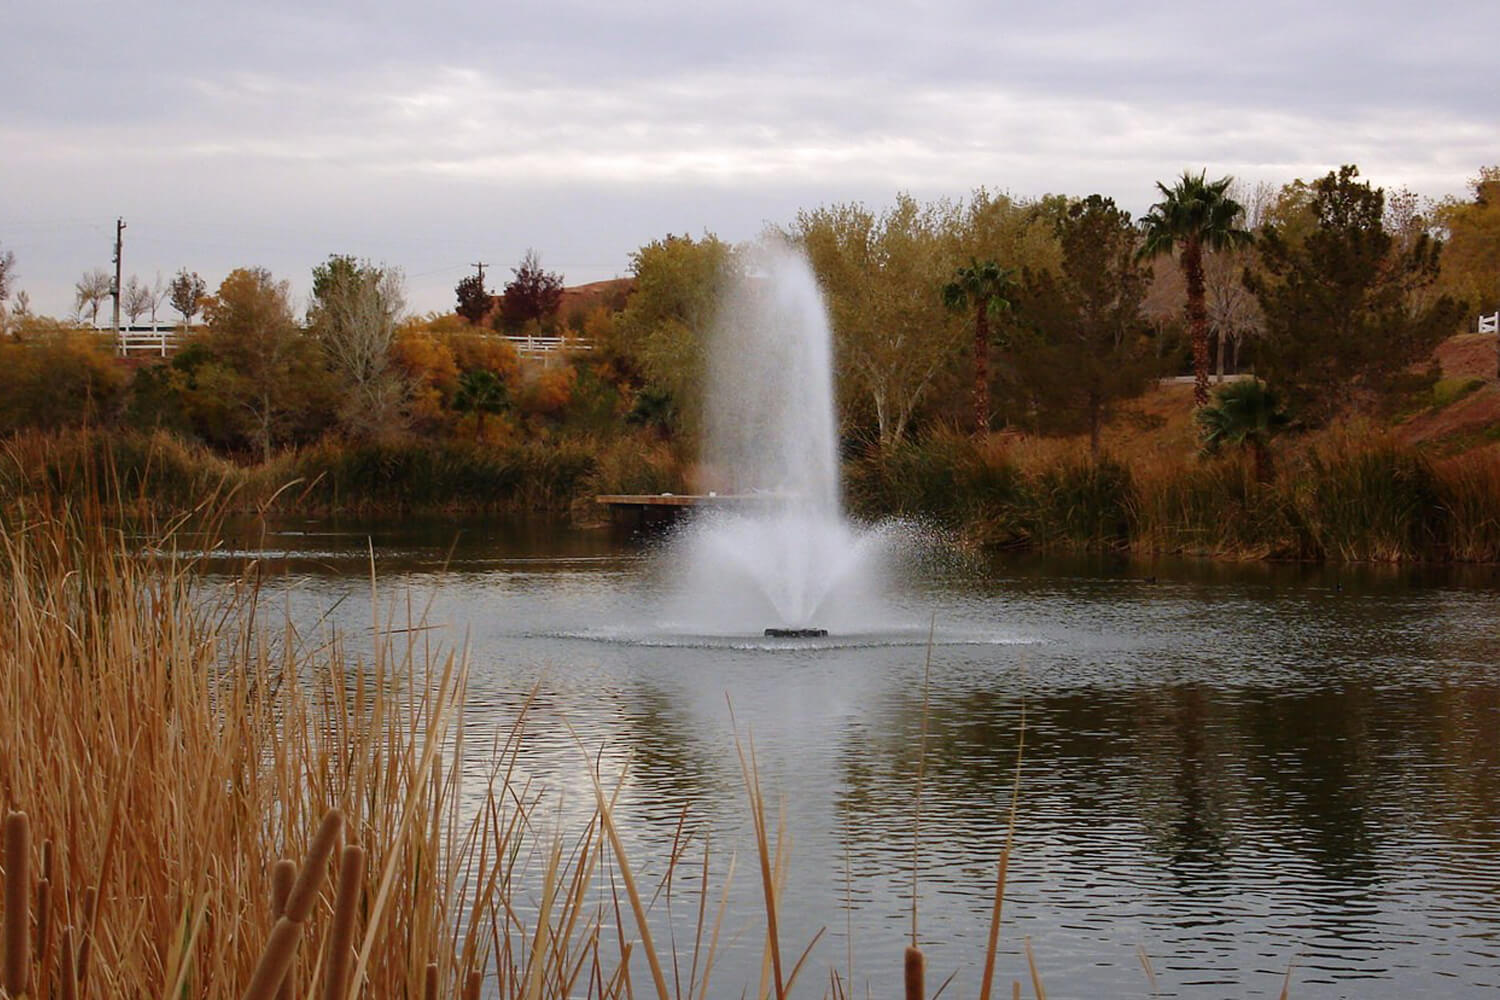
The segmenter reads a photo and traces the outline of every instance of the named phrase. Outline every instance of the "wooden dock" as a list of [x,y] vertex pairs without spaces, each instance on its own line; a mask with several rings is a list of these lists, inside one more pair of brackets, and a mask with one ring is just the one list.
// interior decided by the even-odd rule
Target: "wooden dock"
[[729,494],[683,494],[663,493],[638,495],[620,494],[597,495],[594,500],[598,504],[608,508],[612,520],[619,524],[647,527],[673,522],[695,508],[744,509],[769,506],[785,499],[784,495],[775,493]]

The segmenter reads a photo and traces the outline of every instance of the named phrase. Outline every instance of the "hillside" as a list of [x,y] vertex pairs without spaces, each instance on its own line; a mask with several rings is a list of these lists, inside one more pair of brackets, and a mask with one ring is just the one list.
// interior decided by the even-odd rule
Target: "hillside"
[[[1494,334],[1461,334],[1444,341],[1433,354],[1443,376],[1431,395],[1429,403],[1403,415],[1392,428],[1396,439],[1447,456],[1478,449],[1500,451],[1500,381],[1497,376],[1497,343]],[[1122,408],[1103,433],[1106,450],[1128,460],[1177,455],[1197,449],[1197,439],[1192,417],[1192,384],[1168,380]]]

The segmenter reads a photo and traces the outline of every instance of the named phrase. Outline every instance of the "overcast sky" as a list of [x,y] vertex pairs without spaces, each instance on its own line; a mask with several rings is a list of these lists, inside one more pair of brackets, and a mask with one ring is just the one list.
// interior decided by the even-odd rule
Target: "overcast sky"
[[115,217],[126,218],[125,274],[168,277],[185,265],[215,285],[231,267],[263,264],[305,296],[312,266],[336,252],[402,266],[414,310],[452,309],[452,286],[481,259],[498,287],[529,246],[572,284],[628,273],[630,251],[671,231],[745,240],[805,207],[846,200],[884,207],[898,191],[959,198],[980,185],[1018,195],[1106,193],[1137,215],[1152,203],[1155,183],[1190,169],[1280,183],[1354,161],[1373,182],[1436,197],[1462,193],[1481,165],[1500,161],[1500,4],[1492,0],[1327,0],[1321,3],[984,2],[576,0],[427,3],[87,2],[24,0],[8,5],[0,43],[0,244],[16,254],[16,284],[42,313],[71,313],[73,283],[84,270],[110,266]]

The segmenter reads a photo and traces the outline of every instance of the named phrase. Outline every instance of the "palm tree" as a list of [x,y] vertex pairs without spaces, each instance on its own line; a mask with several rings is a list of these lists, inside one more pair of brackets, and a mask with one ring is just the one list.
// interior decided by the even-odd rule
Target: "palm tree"
[[990,339],[990,322],[1010,307],[1009,297],[1014,287],[1011,270],[1000,267],[992,258],[981,262],[971,257],[969,265],[956,268],[954,279],[943,288],[944,304],[953,311],[966,311],[973,307],[975,314],[974,366],[974,392],[975,436],[983,436],[989,431],[989,381],[988,362]]
[[495,373],[485,369],[472,369],[462,372],[451,405],[453,409],[461,413],[473,412],[476,416],[475,440],[483,440],[483,427],[485,413],[501,413],[507,402],[506,386]]
[[1195,176],[1185,171],[1182,177],[1171,189],[1158,181],[1157,186],[1164,197],[1140,220],[1145,240],[1138,254],[1143,260],[1180,250],[1179,263],[1186,281],[1188,298],[1186,310],[1193,352],[1195,381],[1194,405],[1201,408],[1209,403],[1208,319],[1206,307],[1203,256],[1205,250],[1216,251],[1249,244],[1254,239],[1250,233],[1235,226],[1245,209],[1227,194],[1233,179],[1227,176],[1214,182],[1206,182],[1204,171]]
[[1214,405],[1201,408],[1196,415],[1202,432],[1204,452],[1215,455],[1224,446],[1248,448],[1253,457],[1256,482],[1269,483],[1275,474],[1268,442],[1289,424],[1289,418],[1282,408],[1277,394],[1255,378],[1248,378],[1229,383],[1216,393]]

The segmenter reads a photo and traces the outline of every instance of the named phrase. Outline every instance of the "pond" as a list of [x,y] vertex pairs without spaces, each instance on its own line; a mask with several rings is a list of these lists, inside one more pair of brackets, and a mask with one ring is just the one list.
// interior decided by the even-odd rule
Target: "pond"
[[792,844],[782,924],[783,950],[797,955],[822,927],[803,988],[822,993],[831,967],[886,997],[910,932],[914,858],[920,942],[927,954],[929,991],[955,972],[948,996],[975,996],[1025,714],[1019,795],[1000,949],[1001,986],[1028,978],[1024,938],[1052,995],[1151,995],[1142,949],[1163,997],[1278,996],[1290,966],[1294,996],[1474,996],[1500,987],[1500,569],[1438,570],[1020,558],[926,564],[893,586],[885,625],[874,633],[800,640],[685,635],[658,626],[673,580],[653,547],[607,533],[541,524],[454,520],[395,524],[316,522],[247,526],[235,547],[270,559],[269,597],[304,622],[326,617],[352,636],[370,634],[369,552],[373,549],[384,614],[426,608],[430,641],[468,646],[472,667],[467,724],[505,729],[534,690],[522,766],[551,791],[561,823],[590,809],[589,760],[625,777],[616,811],[642,879],[660,876],[684,810],[711,841],[717,869],[739,858],[715,993],[753,991],[759,977],[762,916],[744,779],[735,747],[753,742],[773,827],[780,812]]

